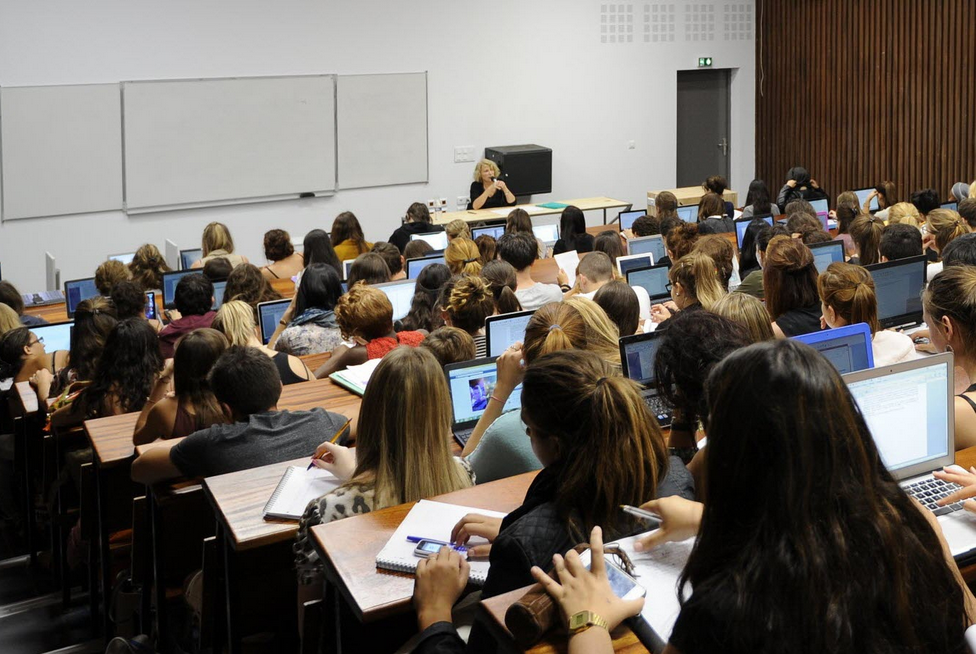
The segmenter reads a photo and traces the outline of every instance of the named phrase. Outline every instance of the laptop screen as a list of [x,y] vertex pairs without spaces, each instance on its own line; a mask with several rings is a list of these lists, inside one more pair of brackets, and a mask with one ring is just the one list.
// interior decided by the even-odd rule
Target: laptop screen
[[948,209],[953,211],[957,211],[958,207],[958,202],[947,202],[940,205],[940,208],[944,209]]
[[223,281],[213,282],[213,291],[214,303],[212,307],[213,310],[219,310],[223,302],[227,281]]
[[637,238],[628,241],[628,250],[629,254],[648,254],[652,255],[654,261],[660,261],[666,254],[663,239],[661,235],[652,235],[652,236]]
[[621,276],[626,276],[626,273],[631,270],[653,266],[654,262],[651,254],[643,254],[641,255],[629,255],[617,258],[616,263]]
[[[742,249],[742,243],[746,232],[749,226],[755,218],[740,218],[735,221],[737,244],[738,248]],[[762,218],[769,226],[773,226],[773,219],[771,215],[762,216]]]
[[393,307],[393,321],[402,320],[409,312],[415,289],[415,282],[412,280],[403,280],[401,281],[375,285],[376,288],[384,292],[389,299]]
[[117,254],[108,256],[108,260],[115,260],[127,265],[131,263],[133,259],[135,254],[134,252],[129,252],[131,253]]
[[631,286],[639,286],[644,288],[651,299],[666,297],[670,295],[667,285],[669,281],[668,277],[669,267],[665,264],[658,265],[634,270],[629,270],[626,274],[627,284]]
[[438,232],[434,232],[420,233],[411,235],[411,240],[425,240],[434,250],[446,250],[448,243],[446,231],[440,231]]
[[827,199],[811,200],[810,203],[812,207],[813,207],[822,223],[826,231],[828,228],[829,208]]
[[[484,412],[496,385],[497,373],[495,357],[474,360],[445,367],[450,392],[455,424],[475,423]],[[520,408],[522,386],[519,384],[510,395],[503,408],[503,412]]]
[[84,300],[99,295],[98,291],[95,285],[94,277],[90,278],[69,281],[65,283],[65,299],[67,312],[69,316],[73,316],[79,303]]
[[819,274],[823,274],[831,263],[838,262],[844,262],[844,246],[843,241],[831,241],[827,242],[814,244],[809,247],[813,254],[815,266]]
[[558,228],[558,224],[552,223],[554,224],[533,225],[532,229],[535,236],[546,244],[553,244],[559,239]]
[[189,270],[192,266],[195,263],[202,258],[202,249],[198,248],[194,249],[180,250],[180,258],[181,270]]
[[646,209],[642,209],[640,210],[623,211],[618,214],[621,231],[622,229],[631,229],[635,220],[640,217],[646,215]]
[[445,264],[445,256],[436,256],[411,259],[407,260],[407,279],[416,279],[424,268],[432,264]]
[[63,323],[30,327],[30,332],[34,334],[38,339],[43,339],[45,351],[51,353],[59,350],[66,351],[70,351],[72,330],[73,332],[74,320]]
[[930,470],[941,465],[940,458],[949,457],[951,463],[953,452],[951,409],[953,400],[951,392],[952,357],[947,354],[926,359],[853,374],[845,380],[864,417],[886,467],[898,479]]
[[499,238],[504,234],[505,229],[505,225],[495,225],[483,227],[473,228],[471,232],[472,241],[482,235],[487,235],[492,237],[497,240]]
[[190,274],[203,274],[198,270],[185,270],[181,271],[163,273],[163,303],[165,308],[172,308],[175,298],[175,293],[179,280],[183,277]]
[[676,211],[679,218],[685,222],[692,223],[697,222],[698,218],[699,205],[681,206],[677,207]]
[[489,316],[486,320],[486,336],[487,352],[489,356],[499,356],[509,347],[517,342],[524,341],[526,327],[534,311],[529,310],[493,316]]
[[662,333],[647,333],[620,339],[622,369],[626,376],[644,386],[652,386],[655,380],[654,367],[656,353],[660,345]]
[[926,257],[922,255],[864,267],[870,271],[875,285],[878,304],[878,316],[882,329],[922,321],[921,293],[925,286],[926,266]]
[[[853,191],[858,199],[858,207],[861,208],[869,195],[876,190],[873,188],[866,188]],[[872,212],[879,210],[879,204],[878,204],[877,196],[872,199],[869,209]]]
[[258,312],[262,336],[262,343],[267,344],[277,328],[279,322],[290,304],[291,300],[286,299],[257,304]]
[[864,322],[856,324],[812,333],[794,337],[795,340],[808,344],[829,360],[841,374],[845,374],[874,367],[873,352],[870,329]]

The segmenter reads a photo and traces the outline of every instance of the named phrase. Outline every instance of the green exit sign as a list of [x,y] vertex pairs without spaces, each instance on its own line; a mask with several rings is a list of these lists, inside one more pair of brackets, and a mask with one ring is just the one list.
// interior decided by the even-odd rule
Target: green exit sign
[[698,67],[700,68],[707,67],[711,67],[713,62],[712,57],[698,57]]

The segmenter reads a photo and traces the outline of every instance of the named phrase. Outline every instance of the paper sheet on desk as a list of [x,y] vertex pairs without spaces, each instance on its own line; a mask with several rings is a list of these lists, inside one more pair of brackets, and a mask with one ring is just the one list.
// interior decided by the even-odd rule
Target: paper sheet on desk
[[577,251],[575,250],[553,255],[559,268],[563,270],[567,275],[568,279],[568,283],[571,287],[575,284],[576,276],[576,272],[580,259]]
[[642,616],[651,626],[662,640],[667,643],[680,611],[677,590],[678,580],[694,545],[694,538],[683,541],[663,544],[648,552],[634,552],[633,544],[639,536],[635,536],[617,541],[626,552],[636,566],[636,581],[647,590]]

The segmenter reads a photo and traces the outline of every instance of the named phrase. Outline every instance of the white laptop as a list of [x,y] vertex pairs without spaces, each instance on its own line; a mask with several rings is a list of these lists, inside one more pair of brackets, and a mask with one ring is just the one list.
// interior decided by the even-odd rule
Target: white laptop
[[976,552],[976,515],[962,509],[961,503],[939,508],[935,501],[960,487],[933,478],[932,472],[955,463],[954,422],[953,358],[951,353],[944,353],[919,360],[850,373],[844,378],[864,417],[887,469],[904,490],[937,515],[953,556],[958,559]]

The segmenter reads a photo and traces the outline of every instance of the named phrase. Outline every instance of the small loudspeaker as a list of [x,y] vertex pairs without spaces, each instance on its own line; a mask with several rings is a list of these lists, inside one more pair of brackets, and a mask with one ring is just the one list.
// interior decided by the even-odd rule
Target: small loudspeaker
[[495,162],[499,167],[505,182],[514,195],[521,196],[548,193],[552,191],[552,149],[532,144],[510,146],[498,146],[485,149],[485,158]]

